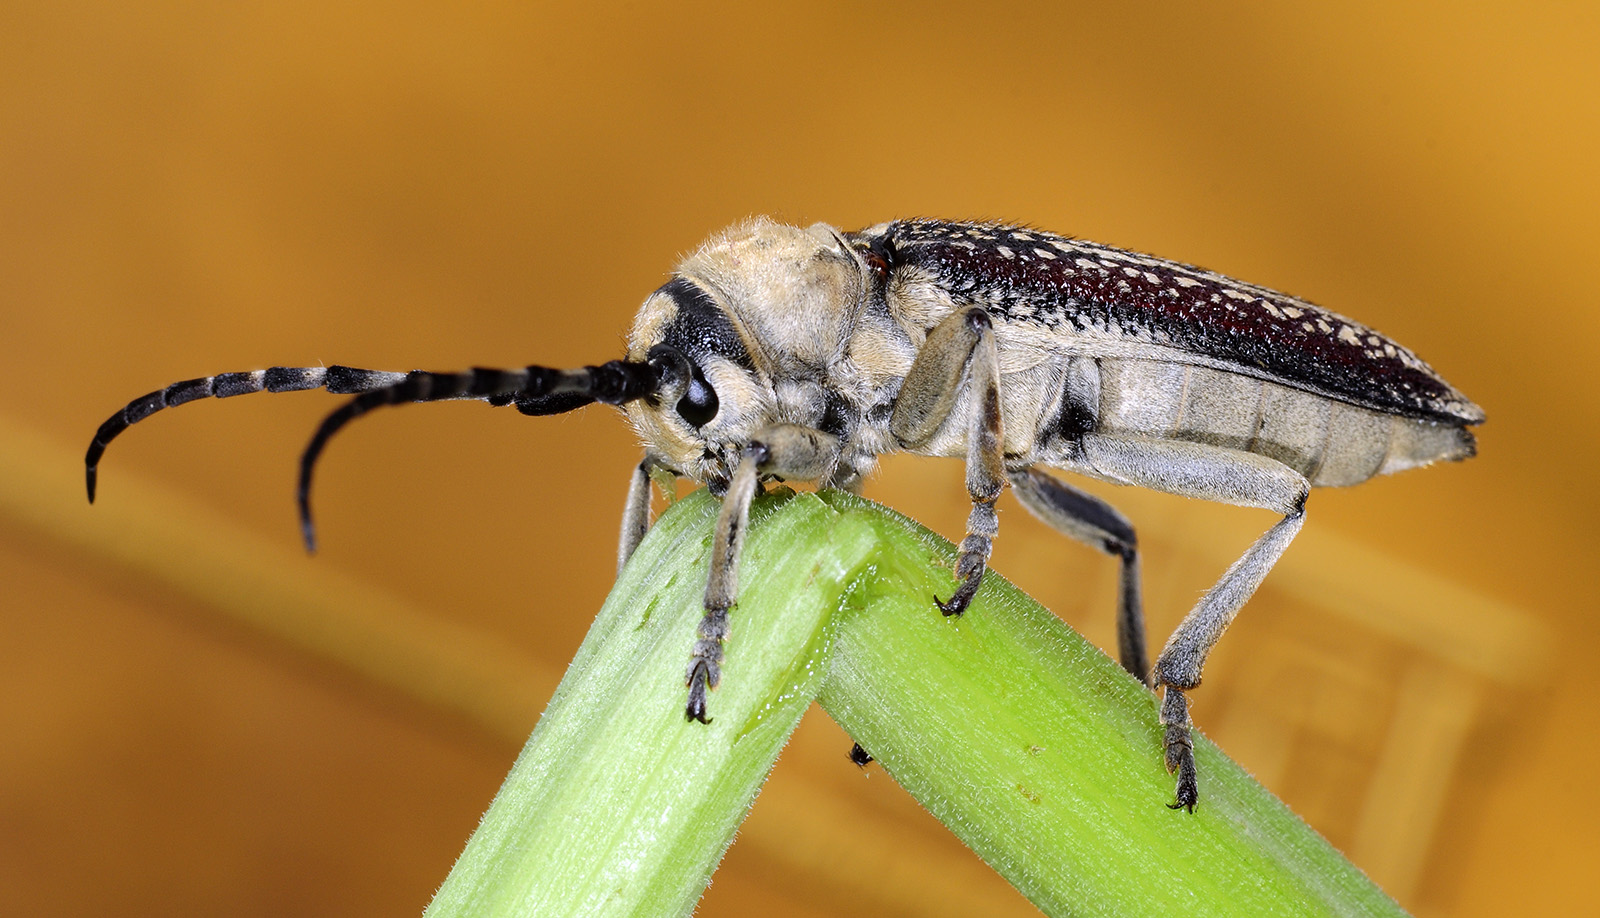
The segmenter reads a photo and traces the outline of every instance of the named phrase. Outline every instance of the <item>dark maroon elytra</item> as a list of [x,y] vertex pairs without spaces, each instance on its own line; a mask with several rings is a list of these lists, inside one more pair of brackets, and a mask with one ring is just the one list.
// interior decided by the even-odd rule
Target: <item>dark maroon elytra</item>
[[1180,263],[1021,227],[919,220],[898,222],[853,237],[863,249],[886,254],[892,269],[926,271],[958,306],[981,305],[1008,323],[1034,323],[1088,337],[1132,339],[1182,350],[1236,367],[1241,372],[1379,410],[1458,425],[1481,423],[1483,413],[1404,347],[1355,322],[1297,298]]

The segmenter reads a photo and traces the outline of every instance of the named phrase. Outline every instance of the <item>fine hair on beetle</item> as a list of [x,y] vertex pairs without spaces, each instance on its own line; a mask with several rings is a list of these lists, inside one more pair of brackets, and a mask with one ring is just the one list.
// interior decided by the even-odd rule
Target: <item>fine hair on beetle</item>
[[[999,526],[994,504],[1008,484],[1025,508],[1057,531],[1111,555],[1118,562],[1117,653],[1125,670],[1161,693],[1164,760],[1176,783],[1172,808],[1192,811],[1199,798],[1187,701],[1210,651],[1301,528],[1311,487],[1348,485],[1437,461],[1471,458],[1484,413],[1409,350],[1364,325],[1292,296],[1181,263],[1020,226],[932,220],[895,221],[848,233],[820,223],[803,229],[758,217],[710,237],[638,309],[624,358],[568,371],[538,366],[458,372],[387,372],[343,367],[282,367],[184,380],[134,400],[99,427],[85,456],[88,494],[94,501],[98,462],[112,438],[161,409],[208,397],[318,389],[351,397],[322,421],[302,456],[297,495],[306,547],[315,547],[309,496],[316,462],[336,431],[376,407],[469,398],[535,415],[565,413],[596,402],[619,407],[645,448],[628,488],[618,554],[619,572],[650,527],[652,478],[687,478],[721,497],[702,618],[686,669],[686,720],[710,723],[712,690],[719,684],[749,507],[765,480],[784,479],[857,492],[882,454],[899,451],[964,460],[970,509],[948,597],[931,602],[945,616],[961,615],[980,588]],[[1281,518],[1256,540],[1184,617],[1151,665],[1146,652],[1136,530],[1117,509],[1045,470],[1274,512]],[[857,745],[851,761],[871,761]]]

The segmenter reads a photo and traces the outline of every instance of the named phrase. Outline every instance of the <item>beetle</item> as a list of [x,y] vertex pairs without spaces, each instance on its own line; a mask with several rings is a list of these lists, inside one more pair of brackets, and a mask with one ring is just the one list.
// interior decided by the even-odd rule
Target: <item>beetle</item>
[[[764,480],[789,478],[857,492],[880,455],[895,451],[964,459],[971,508],[949,598],[933,600],[947,617],[962,614],[980,586],[998,529],[995,504],[1007,482],[1025,507],[1057,531],[1115,556],[1120,562],[1117,635],[1120,663],[1161,694],[1164,764],[1176,777],[1173,807],[1192,811],[1199,798],[1186,693],[1199,685],[1206,656],[1302,526],[1310,487],[1353,485],[1380,474],[1475,455],[1473,433],[1485,414],[1406,348],[1360,324],[1295,297],[1181,263],[1020,226],[917,219],[843,232],[821,223],[804,229],[758,217],[714,235],[645,300],[636,317],[624,359],[582,368],[396,373],[337,366],[271,369],[186,380],[134,400],[99,427],[86,454],[87,487],[93,502],[99,458],[112,438],[156,411],[200,398],[321,388],[353,397],[323,421],[302,456],[298,496],[306,546],[314,546],[309,499],[313,468],[329,438],[348,422],[381,405],[475,398],[533,415],[563,413],[596,402],[619,406],[646,448],[629,484],[618,554],[619,571],[650,526],[650,491],[655,474],[688,478],[721,497],[702,618],[687,670],[686,719],[709,723],[707,692],[718,685],[749,505]],[[1136,531],[1114,507],[1045,472],[1043,466],[1179,495],[1274,511],[1282,516],[1220,578],[1178,625],[1151,667],[1146,658]]]

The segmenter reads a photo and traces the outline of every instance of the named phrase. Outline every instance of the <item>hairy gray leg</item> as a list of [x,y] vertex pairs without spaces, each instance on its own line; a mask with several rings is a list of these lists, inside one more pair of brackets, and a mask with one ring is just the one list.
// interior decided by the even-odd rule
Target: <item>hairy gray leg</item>
[[1198,687],[1207,655],[1302,527],[1309,484],[1301,474],[1277,462],[1257,455],[1202,444],[1094,435],[1083,437],[1083,464],[1108,479],[1211,501],[1273,510],[1285,515],[1241,556],[1183,619],[1154,663],[1153,682],[1164,690],[1161,719],[1165,727],[1164,743],[1166,766],[1178,775],[1174,807],[1192,810],[1198,799],[1186,690]]
[[764,475],[811,482],[830,475],[839,462],[840,448],[838,437],[800,425],[780,424],[764,429],[743,448],[720,509],[712,544],[711,567],[704,599],[705,615],[701,621],[686,676],[689,690],[685,718],[708,724],[706,692],[719,684],[724,642],[728,633],[728,610],[735,604],[738,588],[738,568],[751,502]]
[[972,505],[955,570],[959,585],[948,601],[934,600],[945,616],[963,613],[979,586],[999,528],[994,506],[1005,483],[1003,461],[1003,429],[1000,405],[998,355],[989,313],[978,307],[969,307],[952,313],[932,330],[905,377],[891,420],[891,432],[902,445],[912,449],[929,441],[949,419],[962,391],[963,380],[973,394],[968,420],[966,485]]
[[652,521],[650,512],[651,484],[650,472],[654,461],[647,455],[635,469],[631,477],[622,519],[618,551],[617,575],[620,577],[627,562],[647,533]]
[[1008,476],[1014,492],[1024,506],[1035,516],[1055,530],[1119,558],[1121,562],[1117,624],[1119,659],[1125,669],[1141,682],[1148,682],[1149,669],[1145,640],[1136,534],[1131,523],[1109,504],[1035,468],[1027,467],[1011,471]]

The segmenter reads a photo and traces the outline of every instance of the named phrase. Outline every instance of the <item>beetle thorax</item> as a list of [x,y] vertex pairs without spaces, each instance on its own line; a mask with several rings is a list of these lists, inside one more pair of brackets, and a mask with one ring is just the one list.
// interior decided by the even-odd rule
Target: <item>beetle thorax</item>
[[821,374],[842,357],[850,335],[853,317],[868,287],[862,263],[836,231],[821,223],[806,229],[783,225],[762,216],[712,238],[680,266],[679,274],[702,285],[744,330],[747,344],[762,357],[763,368],[774,378],[801,378]]

